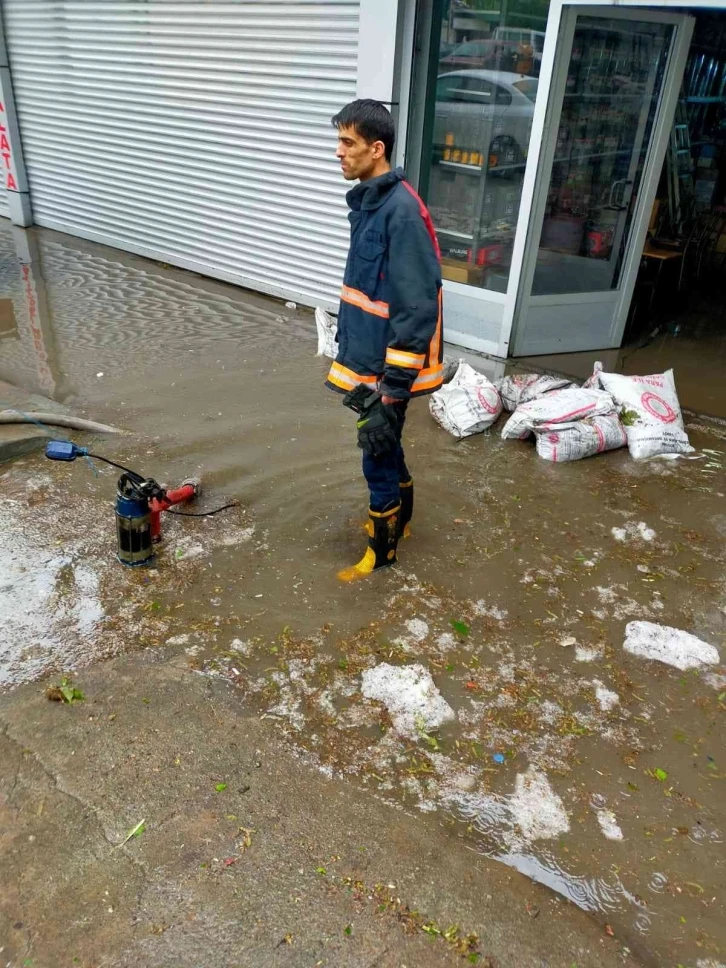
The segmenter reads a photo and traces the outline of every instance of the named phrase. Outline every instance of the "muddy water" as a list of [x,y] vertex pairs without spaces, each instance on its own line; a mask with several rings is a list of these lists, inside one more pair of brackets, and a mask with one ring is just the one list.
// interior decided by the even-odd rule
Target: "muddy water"
[[[722,664],[684,671],[623,651],[626,623],[638,619],[686,630],[725,653],[726,629],[724,474],[699,462],[633,464],[625,451],[562,467],[542,462],[527,443],[503,442],[496,433],[456,443],[433,424],[423,403],[412,407],[407,447],[418,490],[414,534],[401,548],[399,566],[353,588],[338,585],[334,572],[360,555],[365,498],[350,416],[322,385],[325,365],[314,357],[312,316],[193,276],[50,233],[33,234],[31,272],[19,277],[12,239],[5,238],[0,298],[11,299],[17,329],[0,343],[0,378],[21,381],[95,418],[123,425],[130,437],[92,441],[104,454],[170,483],[200,472],[208,507],[238,497],[241,507],[209,518],[165,517],[165,540],[155,568],[127,572],[113,562],[112,474],[97,464],[52,465],[36,457],[2,469],[0,664],[4,684],[73,668],[81,683],[83,662],[138,648],[169,648],[200,673],[229,677],[246,705],[259,711],[313,767],[343,775],[410,811],[435,811],[475,848],[549,885],[589,911],[648,964],[713,968],[726,961],[724,747],[725,670]],[[363,696],[365,674],[385,664],[429,674],[451,711],[438,728],[426,724],[430,689],[402,734],[397,712]],[[726,441],[720,428],[694,420],[691,442],[724,455]]]

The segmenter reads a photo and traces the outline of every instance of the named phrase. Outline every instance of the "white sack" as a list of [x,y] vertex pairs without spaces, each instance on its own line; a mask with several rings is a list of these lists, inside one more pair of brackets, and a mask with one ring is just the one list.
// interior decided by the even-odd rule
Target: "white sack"
[[573,386],[570,380],[547,375],[529,374],[514,374],[496,381],[495,385],[501,396],[504,409],[510,412],[515,411],[518,406],[552,391]]
[[538,428],[561,424],[569,425],[582,419],[615,412],[615,406],[612,396],[608,393],[598,390],[569,387],[548,393],[544,396],[521,405],[509,419],[503,428],[501,436],[505,439],[525,439]]
[[319,306],[315,311],[315,319],[318,339],[317,356],[325,356],[333,359],[337,359],[338,349],[338,345],[336,340],[337,328],[337,321]]
[[487,377],[475,370],[465,362],[461,362],[451,381],[445,384],[430,397],[430,411],[435,420],[448,432],[460,439],[486,430],[493,424],[502,412],[502,404],[497,390]]
[[693,451],[685,431],[672,370],[663,373],[646,376],[628,376],[603,372],[599,374],[600,383],[613,397],[621,409],[621,418],[625,426],[630,454],[635,459],[644,459],[666,454],[685,454]]
[[544,425],[535,429],[537,454],[544,459],[556,462],[567,462],[582,459],[610,450],[618,449],[627,445],[625,430],[616,412],[586,418],[572,423]]
[[445,355],[443,361],[443,383],[449,383],[455,375],[460,365],[464,362],[463,358],[454,358]]
[[597,360],[594,364],[592,375],[582,384],[583,388],[590,389],[603,389],[600,379],[600,376],[603,370],[603,363]]

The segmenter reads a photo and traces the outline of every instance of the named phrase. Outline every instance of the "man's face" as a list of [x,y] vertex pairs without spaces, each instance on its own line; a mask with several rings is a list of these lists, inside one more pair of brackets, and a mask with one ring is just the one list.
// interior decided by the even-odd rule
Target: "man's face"
[[346,180],[365,180],[371,176],[385,155],[385,148],[381,140],[369,144],[353,127],[341,127],[338,131],[338,144],[336,156],[340,161],[342,173]]

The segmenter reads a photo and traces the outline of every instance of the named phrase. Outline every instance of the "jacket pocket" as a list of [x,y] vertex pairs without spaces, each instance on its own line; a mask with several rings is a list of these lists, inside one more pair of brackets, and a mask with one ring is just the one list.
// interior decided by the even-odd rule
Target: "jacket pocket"
[[352,262],[354,287],[361,290],[371,298],[376,298],[376,292],[381,276],[386,252],[386,248],[383,238],[376,232],[367,232],[356,245]]

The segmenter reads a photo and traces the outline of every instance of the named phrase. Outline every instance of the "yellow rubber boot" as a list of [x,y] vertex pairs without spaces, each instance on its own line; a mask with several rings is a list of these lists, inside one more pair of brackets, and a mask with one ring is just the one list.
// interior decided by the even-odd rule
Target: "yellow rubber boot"
[[399,528],[400,504],[381,512],[369,511],[369,520],[368,524],[370,528],[368,546],[362,559],[353,566],[342,570],[337,574],[340,580],[347,583],[366,577],[379,568],[389,566],[396,562],[396,551],[399,538],[398,532]]
[[[410,521],[412,517],[414,500],[414,495],[413,478],[408,481],[400,484],[401,507],[400,512],[398,530],[399,528],[399,538],[408,539],[411,535]],[[371,518],[365,523],[364,528],[370,539],[373,537],[374,527]]]

